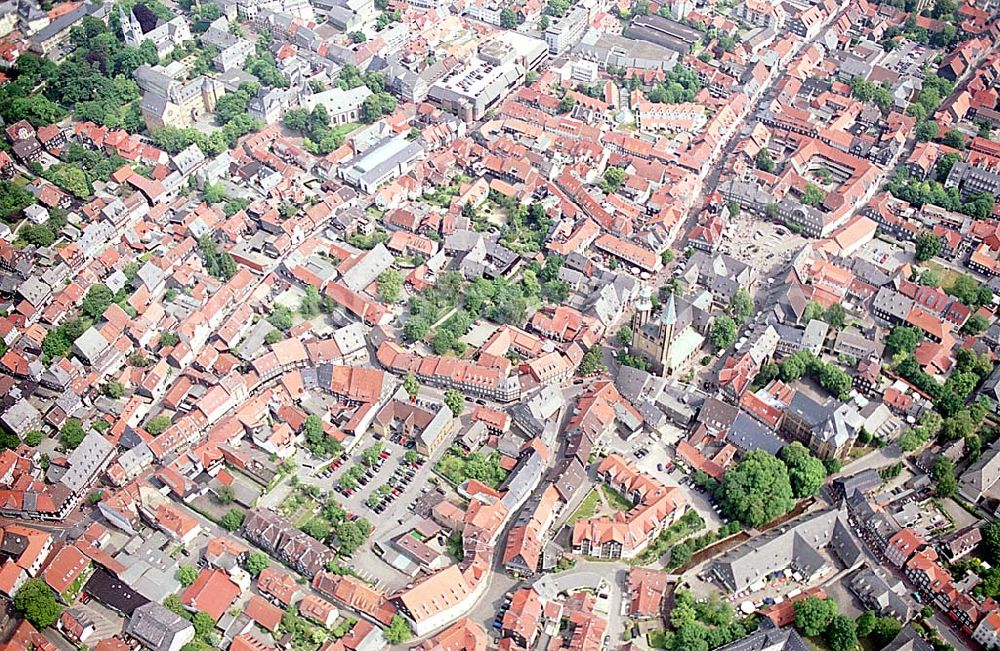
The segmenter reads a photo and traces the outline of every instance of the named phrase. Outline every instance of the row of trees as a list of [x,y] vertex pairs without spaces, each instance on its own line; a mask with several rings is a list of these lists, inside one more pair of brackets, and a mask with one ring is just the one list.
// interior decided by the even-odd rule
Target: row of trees
[[909,178],[909,173],[905,167],[900,167],[885,187],[893,196],[909,203],[918,208],[926,204],[932,204],[954,212],[965,214],[977,219],[984,219],[992,215],[995,199],[991,193],[974,193],[963,199],[957,187],[946,188],[939,182],[932,180],[921,181]]
[[840,613],[836,602],[831,599],[823,599],[813,596],[794,602],[794,626],[802,635],[813,638],[822,636],[828,648],[832,651],[852,651],[857,646],[859,637],[869,637],[875,648],[881,648],[888,644],[901,630],[901,623],[892,617],[878,617],[873,611],[865,611],[855,620]]
[[791,382],[805,375],[813,378],[825,389],[845,401],[853,385],[850,376],[837,366],[824,361],[810,352],[803,350],[788,357],[779,364],[768,364],[763,367],[754,381],[755,386],[763,386],[775,378],[779,378],[784,382]]

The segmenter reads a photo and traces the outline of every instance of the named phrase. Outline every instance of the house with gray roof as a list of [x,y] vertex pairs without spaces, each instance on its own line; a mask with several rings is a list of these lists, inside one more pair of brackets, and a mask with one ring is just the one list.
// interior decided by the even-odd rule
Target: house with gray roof
[[94,431],[90,431],[76,449],[71,452],[67,460],[68,469],[60,481],[65,486],[75,495],[79,494],[90,485],[94,478],[107,467],[111,460],[114,452],[114,447],[101,435]]
[[712,572],[726,588],[734,592],[757,589],[764,586],[773,573],[786,570],[799,573],[807,584],[836,569],[819,550],[824,550],[846,566],[853,567],[864,558],[861,545],[852,532],[846,506],[809,516],[795,524],[775,528],[732,550],[713,563]]
[[810,649],[801,638],[794,628],[789,627],[784,629],[764,629],[754,632],[749,635],[724,646],[718,647],[717,651],[806,651]]
[[909,620],[913,610],[910,600],[906,596],[908,591],[905,583],[900,579],[891,577],[881,570],[868,567],[864,567],[853,576],[848,584],[851,591],[859,598],[866,608],[873,610],[881,616],[891,616],[905,622]]
[[741,411],[725,433],[725,441],[745,452],[757,449],[763,450],[772,455],[776,455],[785,446],[785,442],[772,431],[755,419]]
[[16,402],[3,413],[0,417],[0,421],[7,430],[21,438],[29,432],[40,428],[42,421],[42,414],[29,402],[23,398]]
[[995,487],[1000,476],[1000,442],[996,442],[985,451],[962,475],[959,481],[959,495],[973,503],[977,502],[985,496],[995,496]]
[[393,265],[394,257],[381,242],[369,251],[360,256],[360,260],[344,273],[342,280],[343,284],[353,291],[360,292],[376,281],[379,275]]
[[187,644],[193,641],[195,634],[194,627],[189,621],[157,603],[150,602],[135,609],[124,627],[124,632],[152,651],[178,651]]

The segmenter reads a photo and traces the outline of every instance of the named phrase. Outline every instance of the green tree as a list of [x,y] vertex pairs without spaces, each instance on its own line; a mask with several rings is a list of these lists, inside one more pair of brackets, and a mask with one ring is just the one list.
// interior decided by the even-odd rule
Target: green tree
[[976,313],[971,316],[962,326],[960,330],[961,333],[971,335],[977,335],[985,331],[989,326],[989,320],[983,315]]
[[807,322],[816,319],[822,319],[825,313],[825,310],[821,304],[815,301],[812,301],[807,304],[803,314],[803,321]]
[[990,564],[995,566],[1000,563],[1000,520],[996,520],[981,527],[982,541],[981,546],[986,555],[986,559]]
[[215,621],[207,612],[199,611],[194,614],[191,621],[195,630],[196,635],[200,638],[204,638],[210,634],[215,628]]
[[762,147],[758,153],[755,161],[757,169],[769,173],[773,173],[775,169],[775,164],[767,148]]
[[69,418],[60,429],[60,439],[63,445],[69,449],[75,449],[81,444],[86,435],[80,420],[76,418]]
[[34,196],[22,187],[9,181],[4,180],[0,182],[0,219],[12,221],[11,218],[17,216],[24,208],[36,202]]
[[404,618],[399,615],[393,615],[389,625],[384,631],[384,635],[387,641],[391,644],[402,644],[412,638],[412,631]]
[[826,309],[823,316],[823,320],[835,329],[841,329],[846,325],[848,313],[841,303],[835,303]]
[[633,330],[627,323],[620,328],[616,336],[617,343],[622,346],[627,346],[631,343],[633,335]]
[[351,556],[365,541],[367,534],[354,522],[348,521],[340,524],[336,530],[336,537],[340,554],[344,556]]
[[203,198],[206,203],[213,204],[222,202],[226,199],[225,190],[221,183],[205,183],[203,190]]
[[939,125],[932,120],[921,120],[917,123],[916,134],[918,141],[927,142],[936,139],[939,133]]
[[380,454],[384,451],[384,444],[379,441],[362,451],[362,461],[369,467],[374,467],[380,458]]
[[44,438],[43,432],[36,430],[32,430],[27,433],[24,438],[24,443],[31,447],[37,447],[41,443]]
[[601,353],[598,345],[588,349],[583,356],[576,372],[582,376],[586,376],[595,372],[603,366],[602,361]]
[[237,508],[231,508],[224,516],[220,525],[228,531],[233,532],[237,530],[242,524],[246,514],[241,510]]
[[786,467],[780,460],[760,450],[752,450],[746,454],[737,466],[726,473],[720,487],[719,496],[724,510],[730,518],[737,519],[748,527],[759,527],[789,511],[794,505],[792,489]]
[[826,196],[822,189],[810,182],[807,182],[805,189],[801,198],[801,203],[810,206],[817,206],[825,200]]
[[453,414],[454,417],[459,417],[464,410],[465,402],[464,396],[459,391],[452,389],[448,389],[444,395],[444,402],[449,408]]
[[962,160],[962,155],[955,153],[948,153],[939,158],[935,166],[935,177],[938,182],[941,183],[945,182],[954,164]]
[[23,224],[19,230],[17,235],[17,239],[25,244],[32,245],[38,247],[45,247],[51,245],[55,240],[55,235],[49,226],[44,224],[40,225],[32,224]]
[[922,231],[917,237],[915,241],[915,256],[917,261],[922,262],[930,259],[940,254],[942,245],[941,238],[930,231]]
[[233,489],[231,486],[223,484],[216,492],[216,496],[220,503],[227,505],[232,503],[236,497]]
[[561,100],[558,107],[559,112],[564,114],[572,111],[576,104],[576,100],[573,96],[566,94]]
[[87,199],[94,193],[86,172],[76,164],[59,163],[51,166],[42,175],[54,184],[65,190],[79,199]]
[[601,183],[601,187],[604,192],[608,194],[612,194],[618,191],[624,183],[625,177],[625,171],[621,168],[612,166],[607,168],[605,172]]
[[878,618],[870,637],[876,648],[885,648],[898,634],[902,627],[899,621],[890,616]]
[[246,569],[249,574],[254,577],[258,576],[262,571],[270,566],[270,560],[267,555],[259,552],[251,553],[246,562]]
[[933,461],[931,475],[936,483],[936,487],[935,492],[937,496],[944,498],[953,497],[956,493],[958,488],[954,463],[948,456],[940,455]]
[[184,565],[178,568],[177,573],[177,579],[181,584],[182,586],[187,587],[193,584],[197,579],[198,575],[198,571],[194,566]]
[[410,343],[424,340],[430,329],[430,324],[427,319],[421,316],[413,316],[404,323],[403,331],[404,339]]
[[962,132],[955,129],[949,129],[942,138],[943,143],[948,146],[960,150],[964,150],[966,145],[965,136]]
[[753,315],[754,307],[753,299],[747,290],[740,288],[733,294],[728,307],[728,312],[738,324],[744,324],[748,322]]
[[795,615],[794,626],[801,634],[807,637],[816,637],[824,633],[837,612],[837,604],[831,599],[823,599],[813,596],[809,596],[794,603],[793,607]]
[[787,468],[793,496],[797,498],[803,498],[817,494],[822,486],[827,473],[822,461],[811,455],[808,449],[797,441],[781,449],[778,456]]
[[404,389],[412,401],[418,394],[420,387],[419,382],[415,376],[411,374],[407,374],[404,379],[403,384]]
[[56,600],[55,593],[42,579],[32,578],[24,583],[15,595],[13,603],[16,610],[38,629],[42,629],[55,624],[61,613],[61,608]]
[[874,629],[877,621],[877,617],[874,611],[866,610],[856,619],[856,635],[862,637],[868,636]]
[[806,369],[806,364],[805,357],[797,354],[785,359],[779,366],[779,376],[783,382],[791,382],[801,377],[804,373]]
[[378,291],[380,300],[390,304],[399,302],[402,294],[403,278],[402,274],[398,271],[394,269],[387,269],[378,276]]
[[160,414],[148,420],[145,425],[145,428],[148,433],[154,436],[159,435],[169,427],[171,423],[170,417],[164,414]]
[[97,283],[89,288],[85,296],[81,306],[81,311],[95,321],[100,318],[111,304],[113,297],[111,290],[105,285]]
[[737,328],[736,324],[732,318],[725,315],[715,317],[711,330],[711,339],[713,344],[717,350],[723,350],[729,347],[736,340],[737,332]]
[[898,353],[910,353],[914,352],[922,337],[922,334],[916,327],[895,327],[886,339],[886,348],[890,355],[895,355]]
[[121,398],[124,394],[124,388],[118,381],[111,380],[102,386],[101,390],[104,395],[113,399]]
[[501,10],[500,19],[500,26],[505,29],[516,29],[518,22],[517,14],[508,5]]
[[831,651],[852,651],[858,643],[857,633],[857,628],[854,620],[844,615],[838,614],[831,619],[825,633],[825,639]]

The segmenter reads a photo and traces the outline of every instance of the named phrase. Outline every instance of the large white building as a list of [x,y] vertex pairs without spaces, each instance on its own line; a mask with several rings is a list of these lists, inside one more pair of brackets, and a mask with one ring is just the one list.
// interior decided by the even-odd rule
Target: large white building
[[567,50],[581,38],[588,25],[589,13],[585,7],[575,6],[566,16],[552,23],[545,31],[545,40],[548,45],[550,53],[559,54]]
[[324,106],[333,125],[350,123],[359,121],[361,116],[361,109],[364,102],[373,92],[366,86],[362,85],[356,88],[345,90],[339,87],[313,94],[303,95],[300,99],[300,103],[303,108],[311,111],[318,105]]
[[168,54],[177,46],[184,42],[193,39],[187,20],[184,16],[178,16],[166,22],[159,22],[154,28],[147,32],[143,32],[143,28],[131,10],[127,16],[120,8],[119,15],[123,37],[125,44],[131,47],[137,48],[147,41],[152,41],[156,47],[158,56],[162,58]]
[[498,103],[513,89],[523,81],[527,70],[521,65],[512,61],[495,65],[475,56],[465,66],[456,70],[431,86],[428,97],[457,115],[463,120],[472,121],[481,119],[490,108]]

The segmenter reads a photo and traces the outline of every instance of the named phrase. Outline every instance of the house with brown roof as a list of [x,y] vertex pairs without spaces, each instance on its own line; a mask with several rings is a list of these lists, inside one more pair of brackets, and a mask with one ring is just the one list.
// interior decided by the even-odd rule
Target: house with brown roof
[[427,640],[419,647],[420,651],[486,651],[489,641],[484,629],[469,618],[463,618],[440,633]]
[[600,558],[632,558],[640,554],[662,529],[675,521],[686,509],[685,499],[678,489],[668,487],[645,473],[641,473],[622,457],[612,454],[605,458],[598,468],[598,478],[632,501],[635,506],[626,513],[617,513],[611,517],[599,517],[580,520],[573,524],[572,544],[573,552]]
[[630,617],[638,619],[647,619],[658,618],[662,616],[663,599],[667,588],[667,574],[661,571],[638,567],[634,567],[629,570],[627,587],[628,607],[628,613]]
[[195,582],[182,593],[181,603],[192,609],[205,612],[217,623],[242,593],[241,588],[230,580],[229,575],[223,570],[204,568],[199,574]]
[[261,627],[272,632],[276,632],[281,622],[284,611],[261,597],[253,594],[244,609],[245,614]]
[[339,612],[335,606],[327,601],[315,595],[308,594],[298,603],[298,609],[300,615],[318,623],[327,628],[331,627],[339,617]]
[[269,567],[260,572],[257,586],[261,594],[284,607],[294,604],[300,596],[300,590],[295,578],[290,574],[275,567]]
[[91,559],[84,554],[75,545],[69,545],[61,548],[48,564],[42,575],[43,580],[60,596],[66,594],[69,589],[87,571],[91,564]]
[[542,613],[542,603],[538,593],[530,587],[524,587],[514,592],[508,609],[503,617],[500,632],[502,638],[510,639],[521,648],[529,649],[533,648],[540,632],[540,621]]

